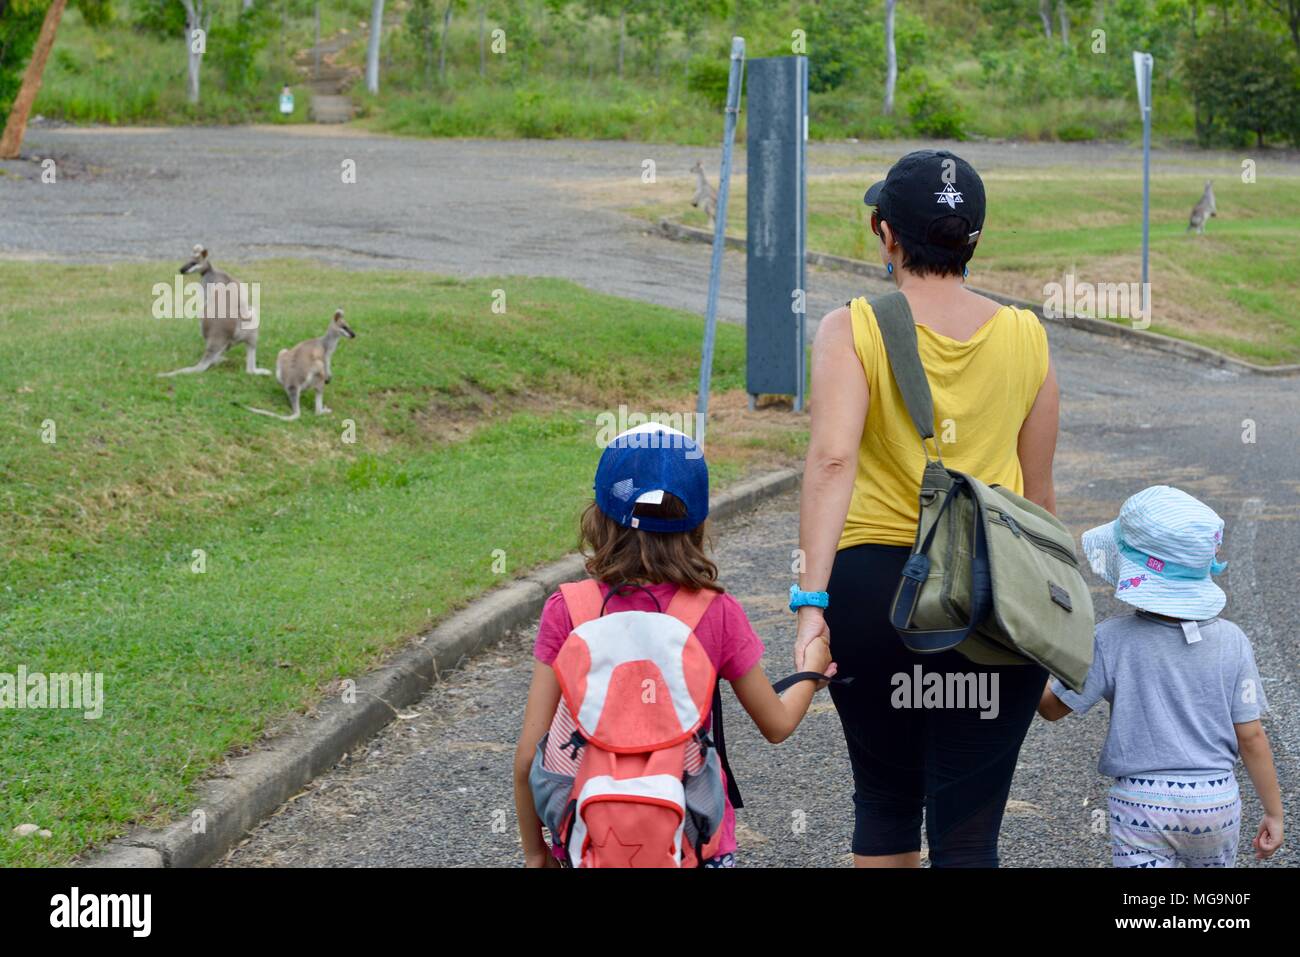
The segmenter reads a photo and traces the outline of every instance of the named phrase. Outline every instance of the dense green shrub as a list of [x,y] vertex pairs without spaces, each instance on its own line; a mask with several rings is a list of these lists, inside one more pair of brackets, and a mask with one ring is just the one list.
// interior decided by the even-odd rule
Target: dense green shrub
[[1260,147],[1269,138],[1300,141],[1300,107],[1297,102],[1300,79],[1295,53],[1287,39],[1267,34],[1250,26],[1239,26],[1207,32],[1188,46],[1184,62],[1185,79],[1196,104],[1198,140],[1204,145],[1224,144],[1242,147],[1252,140]]
[[257,89],[266,79],[265,70],[259,65],[258,54],[265,48],[274,26],[274,15],[266,3],[255,3],[253,7],[241,10],[231,18],[214,22],[209,32],[207,56],[219,72],[227,89],[235,94],[247,94]]
[[930,137],[961,140],[965,138],[966,117],[958,99],[945,84],[935,81],[922,71],[911,71],[905,75],[906,111],[915,133]]
[[180,40],[184,37],[187,25],[185,8],[179,0],[132,0],[133,17],[132,22],[136,29],[155,36]]
[[1097,138],[1097,131],[1090,125],[1079,123],[1066,123],[1056,128],[1056,137],[1063,142],[1073,142],[1093,140]]
[[700,57],[691,60],[688,68],[687,83],[688,89],[705,97],[711,104],[719,109],[725,108],[729,82],[729,61]]
[[0,14],[0,116],[7,113],[21,85],[23,75],[45,15],[45,4],[36,0],[11,0]]

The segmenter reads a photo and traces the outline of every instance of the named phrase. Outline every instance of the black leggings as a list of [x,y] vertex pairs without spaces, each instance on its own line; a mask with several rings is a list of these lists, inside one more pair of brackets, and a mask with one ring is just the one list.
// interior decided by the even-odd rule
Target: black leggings
[[[827,614],[833,656],[840,673],[856,679],[847,687],[832,685],[830,690],[843,726],[854,778],[855,823],[852,848],[855,854],[874,856],[919,851],[923,808],[932,867],[996,867],[998,835],[1018,755],[1046,679],[1046,671],[1033,664],[992,667],[974,664],[956,651],[924,655],[909,652],[889,623],[888,610],[909,548],[868,543],[838,551],[828,587],[830,598]],[[991,706],[968,700],[963,708],[953,693],[938,707],[920,707],[909,692],[919,664],[923,675],[938,674],[956,692],[947,674],[973,675],[991,695]]]

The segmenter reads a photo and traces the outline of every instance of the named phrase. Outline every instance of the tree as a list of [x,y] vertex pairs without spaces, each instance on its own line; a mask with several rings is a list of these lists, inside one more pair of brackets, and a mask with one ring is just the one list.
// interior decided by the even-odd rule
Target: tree
[[446,73],[446,46],[454,4],[454,0],[445,0],[442,21],[442,27],[439,46],[439,81],[445,83]]
[[892,115],[894,110],[894,102],[898,71],[895,38],[895,16],[897,0],[885,0],[885,17],[886,77],[884,99],[882,113],[886,116]]
[[366,81],[368,91],[372,94],[377,94],[379,90],[379,62],[380,46],[384,8],[384,0],[372,0],[372,8],[369,26],[369,32],[367,52]]
[[667,30],[671,25],[672,9],[673,3],[668,0],[643,0],[638,6],[630,26],[626,29],[636,38],[655,77],[660,75],[662,49],[667,38]]
[[1285,21],[1297,53],[1300,53],[1300,0],[1263,0],[1267,6],[1281,15]]
[[1052,38],[1052,31],[1050,11],[1051,0],[1039,0],[1039,15],[1042,22],[1045,36],[1050,41]]
[[21,85],[9,111],[4,130],[0,138],[0,159],[12,159],[18,156],[32,107],[42,82],[44,70],[49,57],[67,0],[53,0],[46,12],[29,62]]
[[431,84],[433,29],[433,0],[411,0],[406,16],[406,24],[415,42],[417,53],[417,59],[424,77],[424,83],[427,88]]
[[626,22],[626,9],[620,5],[619,12],[619,36],[617,52],[617,75],[621,80],[624,75],[624,70],[625,48],[627,33]]
[[1300,139],[1300,108],[1296,103],[1295,91],[1300,84],[1300,70],[1294,53],[1284,38],[1244,25],[1234,25],[1206,32],[1192,44],[1183,64],[1185,80],[1193,96],[1197,114],[1199,134],[1206,145],[1217,140],[1239,146],[1253,136],[1256,146],[1263,146],[1267,136],[1288,136],[1294,142]]
[[481,1],[478,8],[479,58],[479,73],[480,77],[486,76],[486,58],[487,54],[486,33],[486,4]]
[[200,97],[200,72],[213,12],[214,0],[181,0],[186,13],[186,38],[188,63],[187,82],[188,101],[192,104],[198,104]]

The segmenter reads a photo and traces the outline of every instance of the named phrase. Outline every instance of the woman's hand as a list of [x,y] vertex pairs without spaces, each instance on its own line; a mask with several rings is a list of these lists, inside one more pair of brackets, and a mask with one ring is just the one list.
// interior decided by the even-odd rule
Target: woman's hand
[[829,649],[830,631],[825,621],[823,609],[813,606],[803,606],[798,609],[798,621],[796,639],[794,650],[794,663],[796,671],[815,670],[824,672],[824,668],[805,667],[808,649],[811,643],[820,639],[827,643],[827,654],[829,658]]

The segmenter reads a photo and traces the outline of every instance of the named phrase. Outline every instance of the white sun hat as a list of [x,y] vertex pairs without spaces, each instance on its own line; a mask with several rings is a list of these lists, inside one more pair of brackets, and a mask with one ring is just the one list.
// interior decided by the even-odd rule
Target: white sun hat
[[1224,522],[1212,509],[1184,491],[1166,486],[1152,486],[1137,493],[1123,503],[1118,520],[1092,529],[1082,535],[1082,549],[1094,572],[1116,588],[1115,598],[1143,610],[1182,619],[1201,621],[1217,616],[1226,602],[1226,594],[1211,578],[1227,566],[1215,557],[1222,542]]

